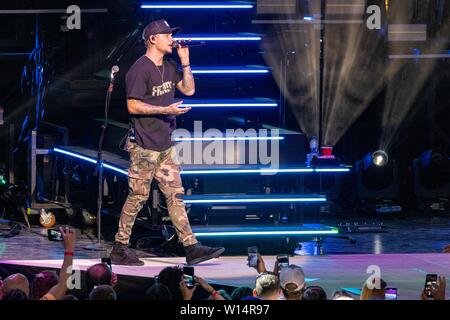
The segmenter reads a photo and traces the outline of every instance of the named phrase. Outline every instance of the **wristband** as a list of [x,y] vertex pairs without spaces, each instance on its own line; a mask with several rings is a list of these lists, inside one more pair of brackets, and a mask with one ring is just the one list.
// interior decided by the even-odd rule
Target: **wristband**
[[182,68],[190,67],[190,64],[186,64],[188,65],[181,65]]
[[65,251],[64,254],[66,256],[74,256],[74,253],[73,252]]

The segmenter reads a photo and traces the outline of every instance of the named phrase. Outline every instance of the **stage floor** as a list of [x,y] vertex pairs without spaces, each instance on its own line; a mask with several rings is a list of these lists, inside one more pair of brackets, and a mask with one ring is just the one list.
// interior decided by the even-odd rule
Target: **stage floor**
[[[398,288],[400,300],[413,300],[420,299],[420,293],[423,288],[426,273],[434,273],[445,276],[450,280],[450,254],[384,254],[380,255],[366,254],[356,255],[302,256],[295,256],[290,258],[290,262],[304,267],[308,285],[321,285],[330,297],[336,289],[343,288],[360,289],[363,283],[370,275],[366,273],[368,266],[375,265],[380,267],[382,278],[387,282],[388,286]],[[195,273],[215,284],[234,287],[239,286],[247,286],[254,287],[255,278],[257,274],[255,270],[246,266],[246,256],[229,256],[212,260],[195,266]],[[119,279],[126,276],[149,278],[149,281],[165,267],[184,264],[184,258],[158,258],[143,258],[145,265],[141,267],[113,266],[113,271],[119,275]],[[63,260],[2,260],[0,266],[4,269],[11,269],[20,267],[59,268]],[[89,266],[100,261],[96,259],[75,259],[75,266],[84,271]],[[267,268],[272,269],[275,261],[275,256],[265,256]]]

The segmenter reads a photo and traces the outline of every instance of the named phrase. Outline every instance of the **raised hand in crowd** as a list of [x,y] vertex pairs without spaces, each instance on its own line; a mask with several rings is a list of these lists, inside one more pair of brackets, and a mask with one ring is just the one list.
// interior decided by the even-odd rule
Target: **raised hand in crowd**
[[184,281],[182,277],[181,280],[179,283],[180,290],[182,294],[184,300],[191,300],[194,293],[197,287],[197,285],[196,285],[191,288],[187,287],[186,283]]
[[[435,287],[433,287],[431,291],[432,293],[432,297],[431,299],[436,300],[445,300],[446,283],[446,279],[445,276],[439,276],[438,281]],[[421,300],[426,300],[430,299],[426,294],[424,289],[421,295]]]
[[267,272],[266,268],[265,263],[260,253],[257,253],[257,264],[255,268],[259,274],[265,272]]
[[214,289],[207,281],[202,278],[198,276],[195,276],[196,283],[198,283],[205,291],[209,293],[214,300],[225,300],[225,298],[221,296],[219,292]]
[[43,298],[45,300],[59,300],[65,295],[68,288],[67,283],[69,278],[71,274],[71,270],[73,263],[74,249],[75,251],[76,235],[75,230],[73,230],[68,227],[60,227],[60,231],[62,235],[63,239],[64,251],[64,258],[63,263],[60,270],[58,283],[53,287],[49,291]]

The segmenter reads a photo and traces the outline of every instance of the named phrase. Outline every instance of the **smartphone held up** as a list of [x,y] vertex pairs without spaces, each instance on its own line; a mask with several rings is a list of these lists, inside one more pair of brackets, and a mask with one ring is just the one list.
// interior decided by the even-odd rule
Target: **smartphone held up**
[[183,269],[183,280],[187,287],[189,288],[193,288],[195,285],[194,271],[194,267],[186,266],[184,266]]
[[249,267],[256,268],[258,264],[258,248],[255,246],[251,246],[253,247],[248,247],[248,253],[247,264]]

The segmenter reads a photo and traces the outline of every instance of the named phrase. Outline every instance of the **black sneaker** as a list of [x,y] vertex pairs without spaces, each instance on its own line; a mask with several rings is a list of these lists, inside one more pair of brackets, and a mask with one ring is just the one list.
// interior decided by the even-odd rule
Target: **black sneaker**
[[143,266],[144,262],[139,259],[138,258],[134,252],[127,247],[129,246],[119,243],[115,243],[111,252],[110,256],[112,264],[118,265],[139,266]]
[[197,264],[204,261],[219,257],[226,249],[222,247],[213,248],[203,245],[199,242],[195,244],[187,247],[185,247],[186,259],[187,265],[192,265]]

